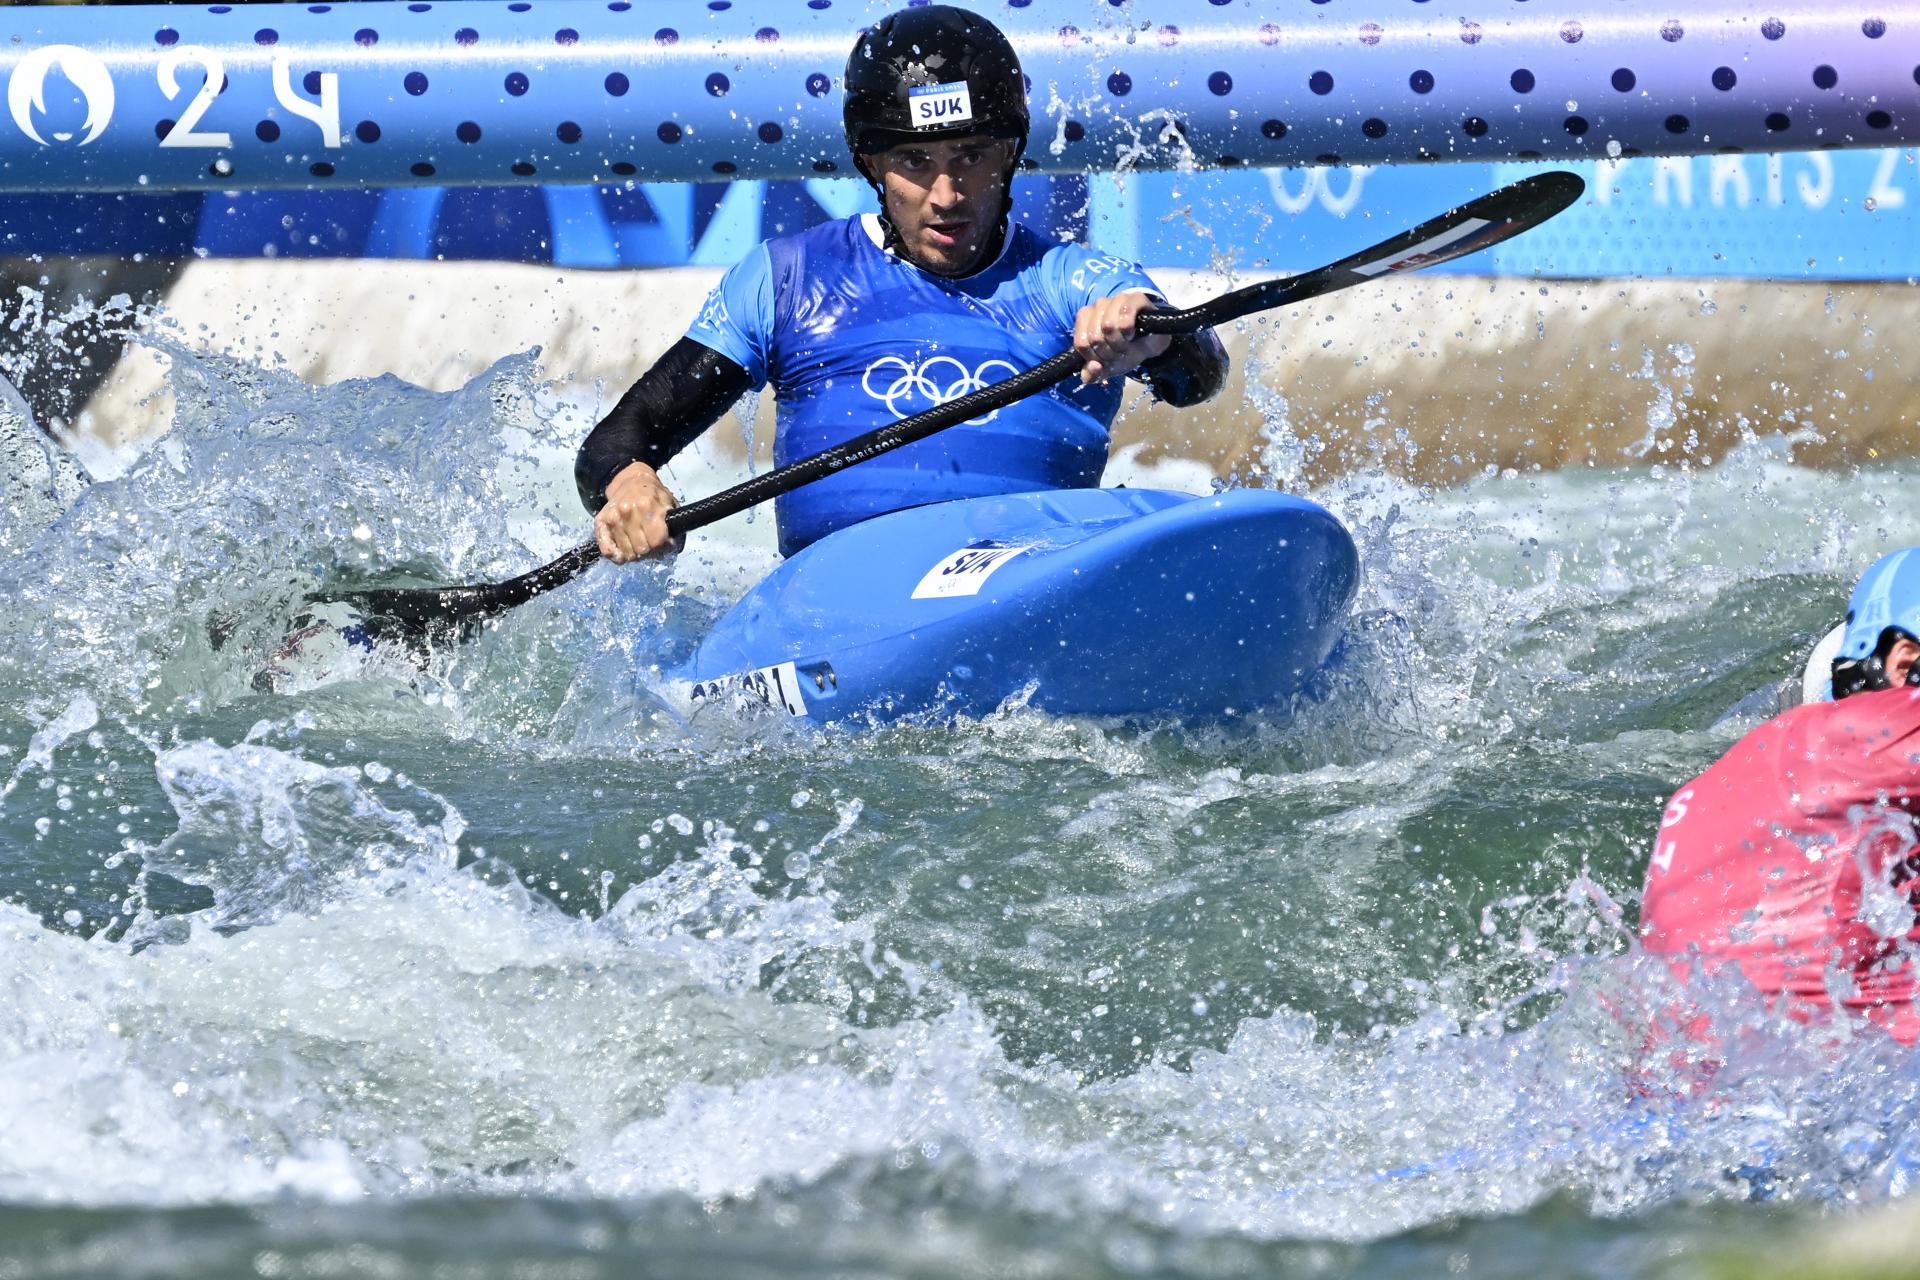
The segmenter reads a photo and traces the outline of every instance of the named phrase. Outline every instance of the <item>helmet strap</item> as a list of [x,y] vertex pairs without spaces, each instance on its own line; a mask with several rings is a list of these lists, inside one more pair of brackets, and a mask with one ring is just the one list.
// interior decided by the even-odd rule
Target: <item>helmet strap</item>
[[1016,146],[1004,181],[1001,213],[990,251],[986,256],[988,262],[997,256],[1004,244],[1009,231],[1014,199],[1012,189],[1015,178],[1020,170],[1020,162],[1026,147],[1027,139],[1024,133],[1015,140]]

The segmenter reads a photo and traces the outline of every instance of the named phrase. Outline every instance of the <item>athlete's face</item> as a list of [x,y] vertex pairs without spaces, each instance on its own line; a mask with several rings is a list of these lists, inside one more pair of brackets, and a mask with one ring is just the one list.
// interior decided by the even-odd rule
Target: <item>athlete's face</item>
[[997,229],[1014,154],[1013,142],[980,137],[905,144],[861,159],[880,184],[887,214],[898,234],[904,255],[921,268],[940,275],[961,276],[980,268]]
[[1896,639],[1885,659],[1885,673],[1890,686],[1899,687],[1905,684],[1909,673],[1920,656],[1920,643],[1904,635]]

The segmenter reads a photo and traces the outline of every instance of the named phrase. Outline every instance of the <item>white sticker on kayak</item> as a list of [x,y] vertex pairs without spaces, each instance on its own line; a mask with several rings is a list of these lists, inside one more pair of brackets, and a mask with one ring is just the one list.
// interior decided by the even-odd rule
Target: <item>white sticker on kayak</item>
[[750,703],[758,702],[770,709],[794,716],[806,716],[807,708],[794,662],[790,661],[758,669],[694,683],[689,696],[694,701],[736,697]]
[[944,598],[976,595],[990,575],[1030,548],[1026,546],[1007,546],[990,544],[967,548],[948,555],[926,573],[910,595],[915,599]]
[[[1412,246],[1401,255],[1385,261],[1360,265],[1352,269],[1357,273],[1366,277],[1390,272],[1417,269],[1433,261],[1433,254],[1483,230],[1494,225],[1490,220],[1471,218],[1459,225]],[[1461,251],[1456,249],[1450,256],[1456,256]]]

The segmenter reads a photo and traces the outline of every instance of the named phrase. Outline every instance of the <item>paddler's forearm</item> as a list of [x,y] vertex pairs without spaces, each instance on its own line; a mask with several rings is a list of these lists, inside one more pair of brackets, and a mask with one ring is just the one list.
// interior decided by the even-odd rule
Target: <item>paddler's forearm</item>
[[1140,364],[1138,371],[1157,399],[1175,407],[1187,407],[1201,403],[1218,393],[1226,384],[1229,362],[1223,346],[1212,329],[1195,334],[1174,336],[1164,354]]
[[595,514],[605,505],[607,488],[619,471],[637,461],[657,471],[714,423],[753,384],[750,375],[734,361],[691,338],[683,338],[665,353],[622,398],[586,439],[576,456],[576,482],[584,505]]

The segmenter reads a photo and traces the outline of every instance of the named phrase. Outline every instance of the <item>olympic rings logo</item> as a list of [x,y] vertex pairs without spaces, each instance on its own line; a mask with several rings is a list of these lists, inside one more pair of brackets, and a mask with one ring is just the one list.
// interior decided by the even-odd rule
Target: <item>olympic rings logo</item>
[[[971,370],[956,357],[941,355],[928,358],[917,363],[905,357],[885,356],[871,363],[863,373],[862,386],[868,396],[885,404],[896,419],[903,419],[915,412],[946,404],[1019,372],[1016,366],[1004,359],[990,358]],[[982,425],[996,419],[998,409],[967,422]]]

